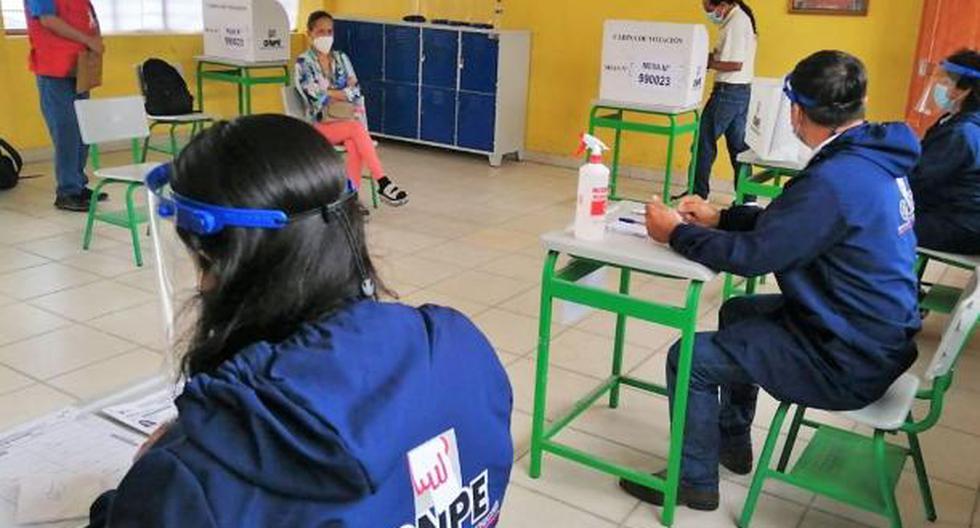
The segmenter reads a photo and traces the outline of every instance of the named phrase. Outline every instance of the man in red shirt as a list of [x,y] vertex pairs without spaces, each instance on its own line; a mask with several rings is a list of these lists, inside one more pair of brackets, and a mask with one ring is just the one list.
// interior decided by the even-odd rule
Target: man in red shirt
[[[78,54],[86,49],[102,54],[104,48],[95,12],[89,0],[25,0],[25,10],[28,22],[28,31],[31,48],[29,61],[31,70],[36,75],[41,107],[55,150],[55,169],[57,181],[56,208],[72,211],[87,212],[93,192],[87,188],[88,180],[84,172],[87,161],[87,148],[82,142],[74,106],[75,100],[88,98],[88,93],[76,94],[76,77]],[[104,192],[98,199],[106,199]]]

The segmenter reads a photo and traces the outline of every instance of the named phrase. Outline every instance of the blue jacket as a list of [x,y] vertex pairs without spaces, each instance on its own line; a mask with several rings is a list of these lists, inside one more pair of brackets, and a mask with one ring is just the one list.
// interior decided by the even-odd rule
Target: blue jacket
[[[720,229],[708,229],[693,225],[681,225],[671,237],[671,247],[687,257],[715,269],[750,277],[775,272],[784,300],[778,319],[821,357],[815,359],[826,378],[863,394],[863,400],[877,398],[916,358],[913,337],[920,327],[917,305],[917,280],[914,270],[916,241],[912,200],[906,177],[915,165],[920,152],[917,138],[905,124],[867,124],[848,130],[818,152],[803,172],[787,184],[783,193],[764,210],[753,207],[736,207],[723,212]],[[823,346],[833,340],[836,346]]]
[[922,159],[911,175],[910,180],[918,211],[925,214],[942,216],[958,227],[980,235],[980,110],[956,115],[939,122],[928,131],[922,142]]
[[512,465],[513,449],[509,428],[513,394],[506,374],[489,342],[465,316],[449,309],[430,306],[419,308],[363,300],[316,324],[307,325],[281,344],[258,343],[243,350],[213,373],[193,376],[178,399],[179,419],[170,431],[133,466],[116,491],[107,493],[92,506],[92,526],[153,528],[172,527],[489,528],[496,525]]

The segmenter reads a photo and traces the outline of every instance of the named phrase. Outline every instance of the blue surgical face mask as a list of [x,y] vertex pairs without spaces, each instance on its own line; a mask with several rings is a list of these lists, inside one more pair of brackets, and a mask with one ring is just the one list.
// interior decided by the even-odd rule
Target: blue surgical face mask
[[940,109],[944,111],[951,111],[955,105],[955,102],[949,97],[949,87],[945,85],[939,84],[934,87],[932,93],[933,100]]
[[720,25],[724,20],[724,16],[720,15],[715,11],[709,11],[711,12],[706,12],[706,16],[713,24]]

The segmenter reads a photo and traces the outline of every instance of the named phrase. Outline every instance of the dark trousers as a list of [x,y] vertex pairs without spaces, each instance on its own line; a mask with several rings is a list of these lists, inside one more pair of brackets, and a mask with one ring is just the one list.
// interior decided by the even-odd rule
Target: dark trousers
[[707,199],[710,191],[710,175],[718,153],[717,143],[720,137],[724,134],[730,156],[730,161],[737,177],[740,165],[735,158],[748,148],[745,142],[745,131],[751,92],[751,86],[747,84],[736,84],[716,83],[708,102],[704,109],[701,117],[699,141],[694,190],[695,194]]
[[[916,212],[915,231],[919,246],[939,251],[970,255],[980,255],[980,232],[963,227],[960,222],[941,214],[921,212]],[[980,213],[976,216],[980,218]],[[977,222],[977,218],[972,221]]]

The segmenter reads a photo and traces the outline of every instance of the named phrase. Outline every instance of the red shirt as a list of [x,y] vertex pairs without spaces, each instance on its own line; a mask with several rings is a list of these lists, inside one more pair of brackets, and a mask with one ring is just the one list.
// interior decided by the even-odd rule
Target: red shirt
[[[25,2],[28,27],[28,34],[31,47],[29,59],[30,70],[38,75],[63,78],[75,76],[78,54],[85,49],[85,45],[59,36],[41,25],[40,17],[52,13],[32,13],[31,8],[32,2]],[[89,0],[53,0],[56,15],[73,28],[91,35],[98,34],[98,23],[94,9]]]

